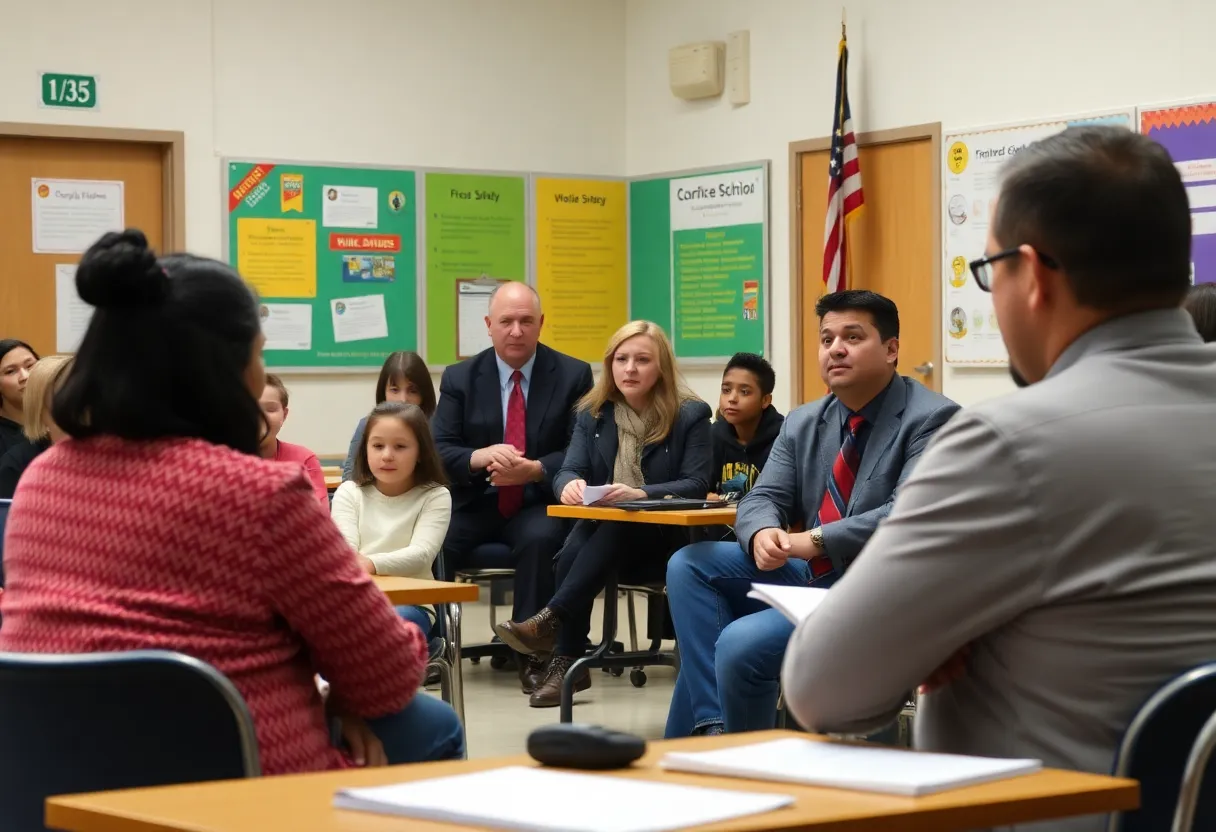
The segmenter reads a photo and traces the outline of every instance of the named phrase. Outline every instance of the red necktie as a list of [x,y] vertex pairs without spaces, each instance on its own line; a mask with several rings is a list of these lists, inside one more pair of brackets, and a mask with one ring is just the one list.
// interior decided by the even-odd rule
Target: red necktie
[[[526,453],[526,408],[521,383],[523,377],[520,370],[514,370],[511,377],[512,388],[509,395],[504,436],[504,443],[514,446],[520,454]],[[514,516],[523,506],[525,486],[521,485],[498,486],[498,507],[501,514],[507,518]]]
[[[821,526],[838,521],[844,517],[858,473],[860,459],[856,446],[856,435],[865,421],[864,417],[854,414],[849,416],[847,422],[848,430],[841,448],[834,462],[828,484],[818,514],[816,525]],[[817,555],[810,560],[812,578],[818,578],[832,570],[831,559],[823,555]]]

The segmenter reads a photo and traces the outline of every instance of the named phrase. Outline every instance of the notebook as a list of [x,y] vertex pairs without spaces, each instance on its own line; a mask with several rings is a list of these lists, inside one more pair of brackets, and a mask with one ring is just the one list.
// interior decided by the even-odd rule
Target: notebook
[[829,590],[809,587],[774,585],[754,583],[748,597],[763,601],[779,611],[789,620],[796,625],[809,616],[826,597]]
[[[499,829],[545,832],[662,832],[760,814],[792,805],[794,797],[716,789],[526,767],[508,767],[473,773],[378,787],[344,789],[335,794],[334,807],[419,819]],[[519,800],[521,795],[539,795],[540,803]]]
[[919,796],[1036,772],[1042,768],[1042,761],[1030,759],[1002,759],[919,752],[792,738],[706,752],[668,752],[659,764],[665,769],[723,776],[908,796]]

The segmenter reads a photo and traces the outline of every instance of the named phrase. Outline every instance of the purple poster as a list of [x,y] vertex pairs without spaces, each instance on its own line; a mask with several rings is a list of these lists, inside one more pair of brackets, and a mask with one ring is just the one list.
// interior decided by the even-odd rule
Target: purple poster
[[1140,110],[1140,131],[1163,145],[1169,152],[1181,174],[1187,189],[1192,215],[1192,267],[1194,283],[1216,283],[1216,102]]

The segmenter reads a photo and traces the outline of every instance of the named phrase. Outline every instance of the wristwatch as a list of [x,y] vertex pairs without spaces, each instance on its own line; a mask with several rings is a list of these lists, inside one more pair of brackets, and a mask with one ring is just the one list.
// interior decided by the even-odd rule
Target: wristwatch
[[813,545],[820,553],[825,551],[822,527],[816,527],[810,531],[810,539]]

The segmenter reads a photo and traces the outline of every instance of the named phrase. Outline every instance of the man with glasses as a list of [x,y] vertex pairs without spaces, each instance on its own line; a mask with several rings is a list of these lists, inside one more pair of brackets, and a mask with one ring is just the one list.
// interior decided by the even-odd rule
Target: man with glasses
[[[1012,395],[963,410],[938,433],[883,524],[816,612],[794,632],[783,668],[784,693],[791,712],[812,730],[860,733],[895,714],[909,688],[925,682],[914,729],[918,749],[1040,759],[1047,766],[1109,774],[1120,740],[1139,706],[1171,677],[1216,658],[1216,516],[1209,497],[1216,475],[1216,349],[1203,343],[1181,304],[1189,288],[1191,223],[1185,187],[1166,150],[1144,136],[1113,126],[1075,127],[1029,146],[1009,162],[994,210],[986,254],[971,265],[975,280],[992,298],[1013,370],[1027,386]],[[1091,817],[1034,826],[1034,830],[1103,830],[1103,819]]]

